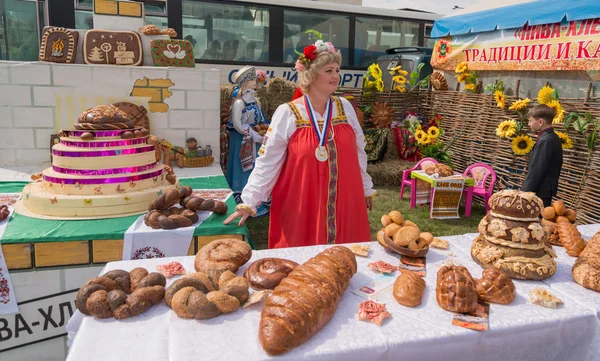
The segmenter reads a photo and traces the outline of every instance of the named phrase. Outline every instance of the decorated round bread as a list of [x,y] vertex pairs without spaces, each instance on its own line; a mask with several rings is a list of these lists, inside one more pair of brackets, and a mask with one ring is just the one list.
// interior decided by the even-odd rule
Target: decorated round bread
[[545,242],[546,238],[546,234],[543,225],[537,221],[516,221],[498,217],[488,214],[481,221],[478,228],[480,234],[490,237],[518,243],[529,244],[540,244]]
[[106,105],[101,105],[88,109],[80,114],[75,125],[75,129],[103,130],[101,129],[127,129],[135,127],[135,123],[131,120],[129,118],[128,114],[110,103]]
[[503,190],[492,195],[489,201],[490,208],[493,215],[507,219],[522,221],[537,221],[540,214],[543,209],[543,201],[532,192],[525,192],[514,190]]
[[529,280],[543,280],[553,275],[556,271],[557,266],[554,259],[555,255],[551,249],[543,245],[543,249],[531,250],[519,248],[512,248],[498,245],[490,242],[481,234],[474,242],[471,249],[472,258],[480,265],[485,268],[494,267],[502,271],[511,278]]

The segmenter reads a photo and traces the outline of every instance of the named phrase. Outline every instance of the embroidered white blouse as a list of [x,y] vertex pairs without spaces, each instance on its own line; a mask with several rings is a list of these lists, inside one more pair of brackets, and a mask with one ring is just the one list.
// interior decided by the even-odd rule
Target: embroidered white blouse
[[[243,202],[242,206],[250,207],[256,213],[256,207],[261,203],[267,201],[276,182],[286,159],[288,142],[296,129],[296,119],[288,104],[281,104],[274,113],[266,139],[262,146],[254,168],[242,193],[241,197]],[[355,132],[358,155],[365,197],[372,197],[376,192],[373,188],[373,182],[367,171],[367,155],[365,151],[366,141],[355,112],[350,102],[344,98],[340,97],[347,120]],[[297,108],[304,119],[309,119],[304,103],[296,103]],[[337,110],[334,105],[333,117],[338,117]],[[317,119],[324,119],[323,115],[316,113]]]

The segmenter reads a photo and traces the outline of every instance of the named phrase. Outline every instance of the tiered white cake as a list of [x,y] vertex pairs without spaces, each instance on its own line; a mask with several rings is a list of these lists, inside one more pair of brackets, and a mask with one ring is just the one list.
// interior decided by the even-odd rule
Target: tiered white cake
[[[37,181],[26,186],[23,191],[22,201],[27,210],[35,214],[57,218],[72,218],[76,217],[99,218],[130,215],[146,212],[149,204],[168,187],[176,186],[175,176],[167,173],[164,165],[156,160],[156,145],[152,136],[148,137],[148,131],[142,128],[136,128],[132,122],[128,122],[125,114],[115,108],[107,112],[104,108],[104,116],[114,110],[117,116],[99,117],[86,119],[84,112],[75,125],[78,130],[67,130],[60,133],[60,142],[52,147],[53,160],[52,167],[44,170]],[[88,115],[94,110],[88,110]]]

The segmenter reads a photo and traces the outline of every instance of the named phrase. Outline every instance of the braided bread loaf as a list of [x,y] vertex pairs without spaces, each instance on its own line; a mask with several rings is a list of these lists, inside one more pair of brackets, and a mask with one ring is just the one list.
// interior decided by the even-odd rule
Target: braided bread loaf
[[194,265],[196,271],[205,273],[214,281],[219,279],[222,273],[229,271],[234,273],[251,258],[252,250],[250,246],[245,242],[235,239],[222,239],[220,240],[215,240],[200,249],[196,255]]
[[297,266],[275,289],[272,294],[267,300],[262,312],[259,327],[259,339],[266,352],[270,355],[282,354],[306,342],[327,324],[334,315],[340,301],[350,283],[351,279],[358,269],[355,256],[347,247],[335,246],[325,250],[302,265]]
[[594,235],[585,248],[580,254],[578,259],[572,268],[572,276],[575,281],[584,287],[600,292],[600,231]]
[[478,295],[474,281],[468,270],[462,266],[442,266],[437,274],[436,300],[441,308],[448,311],[462,313],[468,313],[476,310],[478,302]]
[[217,282],[213,283],[207,274],[203,272],[198,272],[187,275],[171,284],[165,294],[165,303],[169,307],[180,317],[184,318],[207,319],[213,318],[223,313],[230,313],[235,311],[249,298],[248,283],[246,279],[242,277],[236,277],[234,273],[227,271],[221,274]]
[[567,222],[561,222],[557,224],[557,231],[560,241],[562,245],[570,256],[574,257],[578,257],[585,247],[585,243],[575,225]]
[[[195,211],[197,210],[206,211],[211,211],[218,214],[225,214],[228,210],[226,203],[220,201],[208,200],[193,196],[193,191],[191,187],[187,186],[181,186],[179,190],[171,189],[154,200],[149,206],[149,211],[144,218],[145,224],[155,229],[172,229],[190,226],[198,221],[198,216]],[[173,207],[178,202],[183,208]]]
[[85,283],[79,290],[76,297],[77,308],[85,315],[91,315],[97,318],[110,318],[123,319],[135,316],[144,312],[152,306],[159,303],[164,297],[166,281],[165,277],[159,273],[149,273],[146,269],[137,267],[130,272],[122,270],[111,271],[99,277],[94,278]]
[[481,279],[476,280],[476,287],[479,298],[487,302],[503,304],[510,304],[516,297],[516,289],[512,279],[503,272],[496,268],[488,268],[483,271]]
[[180,199],[179,191],[176,189],[170,189],[161,195],[152,202],[149,206],[148,210],[150,211],[155,209],[158,210],[166,209],[171,207],[178,203]]
[[205,199],[191,195],[181,199],[180,204],[181,206],[191,210],[210,211],[221,215],[227,213],[228,208],[225,202],[209,199]]
[[182,227],[187,227],[191,226],[199,220],[198,216],[195,211],[174,207],[164,210],[152,210],[143,218],[146,225],[154,229],[174,229]]

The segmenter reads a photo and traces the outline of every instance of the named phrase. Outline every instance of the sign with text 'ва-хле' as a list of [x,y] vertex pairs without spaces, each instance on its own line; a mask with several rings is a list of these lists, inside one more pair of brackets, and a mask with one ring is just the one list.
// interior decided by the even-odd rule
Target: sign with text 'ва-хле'
[[467,62],[469,70],[542,71],[569,70],[600,70],[600,19],[589,19],[585,20],[530,26],[525,25],[522,28],[481,33],[450,36],[438,39],[434,48],[431,64],[436,69],[453,71],[462,62]]

